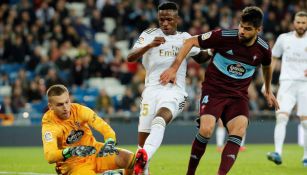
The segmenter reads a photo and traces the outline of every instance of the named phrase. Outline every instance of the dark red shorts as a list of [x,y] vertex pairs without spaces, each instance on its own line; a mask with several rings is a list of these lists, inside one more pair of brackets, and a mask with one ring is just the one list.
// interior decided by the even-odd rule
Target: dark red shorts
[[215,116],[217,120],[220,118],[222,119],[224,126],[226,126],[227,122],[236,117],[236,116],[243,115],[247,117],[248,119],[249,115],[249,106],[248,102],[249,101],[244,98],[240,97],[217,97],[206,92],[202,92],[202,97],[200,101],[200,116],[204,115],[205,114],[209,114]]

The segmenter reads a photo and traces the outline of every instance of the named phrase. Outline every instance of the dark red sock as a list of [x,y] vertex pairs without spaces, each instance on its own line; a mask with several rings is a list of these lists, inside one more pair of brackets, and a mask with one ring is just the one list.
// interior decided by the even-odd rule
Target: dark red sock
[[242,137],[233,135],[229,135],[228,139],[221,156],[221,161],[218,173],[218,175],[226,175],[229,171],[234,163],[237,157],[237,153],[238,154],[242,139]]
[[206,138],[202,136],[198,133],[195,138],[193,142],[191,152],[188,168],[187,175],[194,175],[197,167],[201,158],[203,155],[205,151],[209,138]]

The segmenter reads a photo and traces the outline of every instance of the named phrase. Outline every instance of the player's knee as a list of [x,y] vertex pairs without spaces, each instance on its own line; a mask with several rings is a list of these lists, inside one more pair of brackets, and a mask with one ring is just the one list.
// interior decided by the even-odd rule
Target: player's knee
[[302,122],[301,120],[301,124],[304,129],[307,130],[307,120],[303,120]]
[[155,117],[152,122],[152,126],[157,125],[164,127],[166,126],[166,122],[165,122],[164,118],[163,118],[159,116],[157,117]]
[[118,168],[124,168],[131,169],[133,167],[134,163],[134,153],[133,153],[129,151],[124,149],[120,149],[119,151],[119,155],[117,156],[116,157],[115,161]]
[[200,127],[200,131],[199,132],[205,137],[210,138],[212,134],[214,129],[214,125],[201,125]]
[[276,117],[276,124],[287,125],[289,118],[289,116],[287,114],[283,113],[278,113]]
[[171,110],[167,109],[169,108],[163,107],[161,108],[157,111],[156,117],[157,116],[161,116],[159,117],[165,118],[163,119],[167,122],[165,123],[169,123],[170,120],[171,122],[172,116],[173,118]]

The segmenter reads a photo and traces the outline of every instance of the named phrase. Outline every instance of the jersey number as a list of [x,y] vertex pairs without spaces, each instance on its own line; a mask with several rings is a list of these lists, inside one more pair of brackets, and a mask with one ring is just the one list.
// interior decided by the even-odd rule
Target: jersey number
[[142,106],[142,110],[141,115],[143,116],[147,116],[149,112],[149,105],[147,104],[143,104]]

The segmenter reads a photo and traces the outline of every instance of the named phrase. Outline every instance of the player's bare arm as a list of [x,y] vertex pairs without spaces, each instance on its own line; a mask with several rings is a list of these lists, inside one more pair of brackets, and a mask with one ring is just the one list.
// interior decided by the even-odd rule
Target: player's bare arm
[[182,62],[186,57],[188,53],[189,53],[193,46],[199,47],[198,36],[195,36],[190,38],[185,41],[182,48],[180,49],[178,54],[175,60],[172,64],[171,67],[164,71],[160,76],[160,82],[163,86],[164,85],[171,81],[175,81],[176,75],[176,73],[180,66]]
[[143,56],[144,52],[145,53],[150,49],[154,47],[156,47],[164,43],[165,43],[165,38],[163,37],[155,37],[153,41],[147,45],[143,47],[133,50],[127,57],[127,60],[130,62],[134,62],[136,61]]
[[[272,57],[271,68],[271,72],[274,72],[274,69],[276,65],[277,60],[281,58],[273,56]],[[265,85],[264,83],[261,89],[261,93],[264,94],[265,92],[265,88],[266,90]]]
[[274,95],[271,90],[272,71],[272,66],[270,65],[268,66],[262,66],[263,75],[264,79],[264,83],[265,87],[264,95],[270,107],[274,106],[275,108],[275,110],[277,110],[279,109],[279,105]]

